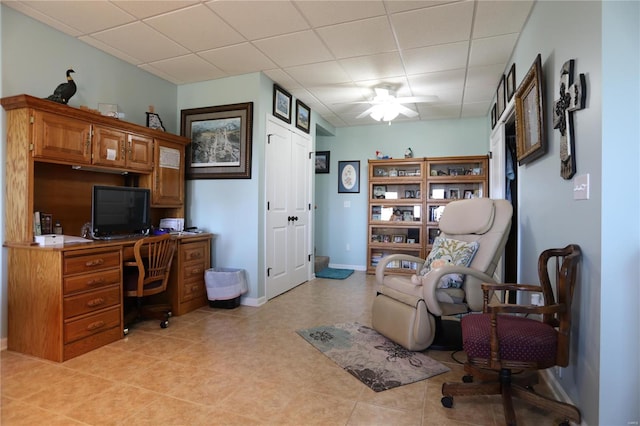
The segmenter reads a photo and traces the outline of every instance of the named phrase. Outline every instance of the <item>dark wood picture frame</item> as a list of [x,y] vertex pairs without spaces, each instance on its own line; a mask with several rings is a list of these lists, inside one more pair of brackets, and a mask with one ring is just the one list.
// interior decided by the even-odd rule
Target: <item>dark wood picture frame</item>
[[507,75],[506,82],[506,101],[507,103],[511,100],[515,93],[515,79],[516,65],[517,64],[513,63]]
[[318,151],[315,155],[315,174],[326,174],[330,172],[330,151]]
[[296,99],[296,127],[301,130],[307,133],[310,133],[310,117],[311,111],[309,107],[300,100]]
[[185,162],[186,172],[186,179],[251,179],[252,142],[253,124],[253,102],[243,103],[181,110],[181,135],[190,138],[192,142],[187,146]]
[[515,93],[516,125],[517,159],[520,165],[526,164],[544,155],[547,151],[547,143],[545,135],[545,126],[543,74],[542,67],[541,56],[539,53]]
[[338,193],[360,193],[360,163],[359,159],[354,161],[339,161],[338,176]]
[[292,95],[277,84],[274,84],[273,89],[273,115],[291,125]]
[[497,123],[497,107],[496,103],[494,103],[491,112],[491,129],[494,129]]
[[506,76],[502,75],[499,82],[496,92],[496,103],[497,107],[496,122],[498,121],[502,114],[505,110],[506,106],[505,83],[505,77]]

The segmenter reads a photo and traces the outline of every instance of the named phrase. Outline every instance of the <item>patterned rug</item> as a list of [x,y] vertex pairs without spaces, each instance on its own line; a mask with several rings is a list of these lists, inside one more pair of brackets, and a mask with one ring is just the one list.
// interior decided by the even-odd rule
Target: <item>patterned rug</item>
[[321,352],[372,389],[377,392],[412,383],[449,371],[448,367],[420,352],[411,352],[381,335],[371,328],[357,323],[347,323],[328,326],[315,327],[296,331],[297,333]]

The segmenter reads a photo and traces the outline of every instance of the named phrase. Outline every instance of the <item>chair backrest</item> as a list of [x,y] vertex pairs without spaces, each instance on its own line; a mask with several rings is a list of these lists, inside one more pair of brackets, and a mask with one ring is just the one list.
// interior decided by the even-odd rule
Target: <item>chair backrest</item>
[[[439,222],[440,236],[467,242],[478,242],[478,249],[471,263],[470,267],[491,276],[493,275],[504,250],[508,237],[511,225],[513,210],[511,203],[504,199],[475,198],[453,201],[446,205]],[[464,285],[466,301],[472,311],[482,311],[483,305],[482,281],[472,276],[466,276]]]
[[166,289],[176,244],[169,234],[146,237],[141,239],[134,244],[134,254],[138,270],[137,297],[147,296],[165,291]]
[[[543,294],[545,306],[556,305],[564,305],[564,308],[555,314],[547,314],[543,315],[542,321],[558,329],[557,358],[556,364],[560,366],[567,366],[569,362],[570,337],[572,312],[572,301],[577,278],[578,268],[581,257],[581,248],[577,245],[571,244],[563,248],[548,249],[542,252],[538,261],[538,272]],[[554,276],[549,275],[551,265]]]

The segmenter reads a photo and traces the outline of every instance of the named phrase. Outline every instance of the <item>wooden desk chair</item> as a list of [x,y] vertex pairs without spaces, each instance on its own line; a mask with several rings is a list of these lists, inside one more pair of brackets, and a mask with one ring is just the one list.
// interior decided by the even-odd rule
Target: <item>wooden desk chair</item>
[[[461,321],[463,344],[468,360],[465,364],[465,371],[470,374],[463,377],[463,383],[445,383],[442,388],[442,405],[448,408],[453,407],[453,396],[502,394],[506,425],[516,425],[512,396],[548,411],[560,418],[560,424],[568,425],[570,420],[579,424],[581,420],[580,412],[576,407],[535,393],[532,386],[537,383],[537,371],[555,366],[566,367],[569,363],[572,304],[578,265],[581,258],[581,251],[578,245],[569,245],[565,248],[549,249],[541,253],[538,263],[540,286],[521,284],[483,284],[484,300],[484,313],[467,315]],[[489,306],[489,293],[498,290],[542,292],[544,306],[501,304]],[[550,281],[548,267],[550,263],[555,265],[555,282]],[[517,378],[512,376],[512,370],[534,373]],[[512,314],[540,315],[540,320]]]
[[163,235],[146,237],[137,241],[134,246],[134,253],[135,261],[125,261],[123,293],[125,297],[135,298],[135,309],[126,316],[124,334],[128,333],[129,325],[137,320],[148,319],[161,319],[160,326],[165,329],[168,325],[168,320],[171,315],[171,305],[166,304],[160,305],[144,305],[142,299],[166,291],[167,285],[176,244],[169,234]]

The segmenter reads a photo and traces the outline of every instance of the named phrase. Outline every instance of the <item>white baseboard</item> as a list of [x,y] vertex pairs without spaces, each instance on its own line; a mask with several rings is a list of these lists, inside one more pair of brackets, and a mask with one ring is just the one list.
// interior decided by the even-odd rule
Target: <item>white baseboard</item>
[[[568,404],[575,405],[569,396],[562,387],[553,373],[553,368],[549,368],[538,372],[542,379],[549,387],[551,391],[553,397],[557,400]],[[581,426],[587,426],[587,425],[582,418]]]
[[352,269],[358,271],[365,271],[367,270],[366,266],[360,265],[355,265],[339,264],[331,263],[330,262],[329,267],[337,269]]
[[241,299],[241,305],[249,306],[254,307],[258,307],[263,305],[267,302],[266,297],[255,298],[243,297]]

